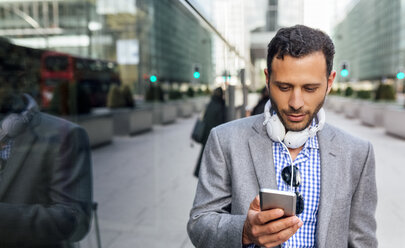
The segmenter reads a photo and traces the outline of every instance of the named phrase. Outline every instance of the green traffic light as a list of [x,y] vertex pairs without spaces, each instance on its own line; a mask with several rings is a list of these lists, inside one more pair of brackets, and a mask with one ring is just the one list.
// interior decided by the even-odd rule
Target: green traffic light
[[405,77],[405,73],[404,72],[400,72],[398,73],[397,74],[397,79],[404,79]]
[[342,69],[340,73],[342,77],[347,77],[349,75],[349,71],[346,69]]
[[200,73],[197,71],[195,71],[193,75],[194,77],[194,78],[198,79],[200,77]]
[[157,77],[155,75],[151,75],[150,78],[150,80],[152,83],[157,81]]

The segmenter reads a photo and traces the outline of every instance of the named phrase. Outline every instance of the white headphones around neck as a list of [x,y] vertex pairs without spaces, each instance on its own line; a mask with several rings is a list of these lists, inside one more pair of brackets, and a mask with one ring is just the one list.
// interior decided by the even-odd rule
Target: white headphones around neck
[[12,139],[25,130],[25,129],[36,113],[39,111],[38,106],[33,98],[27,94],[23,94],[28,101],[27,107],[23,112],[19,113],[12,113],[5,117],[1,124],[0,131],[0,141],[7,137]]
[[285,128],[279,118],[277,114],[271,115],[271,105],[270,100],[265,104],[264,114],[265,120],[262,124],[266,126],[267,133],[271,140],[278,142],[282,142],[289,148],[293,149],[298,148],[304,145],[308,138],[314,137],[318,131],[322,129],[325,123],[325,112],[322,107],[317,114],[318,123],[314,126],[310,126],[305,129],[301,131],[288,131],[286,134]]

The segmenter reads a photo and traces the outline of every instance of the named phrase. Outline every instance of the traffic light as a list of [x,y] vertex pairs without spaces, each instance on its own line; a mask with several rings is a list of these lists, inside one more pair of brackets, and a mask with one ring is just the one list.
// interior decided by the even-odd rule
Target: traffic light
[[405,73],[401,71],[399,72],[398,72],[396,76],[398,80],[399,79],[404,79],[405,77]]
[[231,75],[229,71],[225,70],[224,71],[222,75],[223,81],[225,83],[230,81],[231,79]]
[[193,76],[195,79],[199,79],[201,75],[200,72],[199,68],[200,67],[196,66],[194,68]]
[[340,73],[341,76],[345,78],[346,77],[349,75],[348,65],[345,61],[343,64],[342,62]]
[[152,74],[149,79],[151,80],[149,81],[153,83],[157,81],[157,76]]

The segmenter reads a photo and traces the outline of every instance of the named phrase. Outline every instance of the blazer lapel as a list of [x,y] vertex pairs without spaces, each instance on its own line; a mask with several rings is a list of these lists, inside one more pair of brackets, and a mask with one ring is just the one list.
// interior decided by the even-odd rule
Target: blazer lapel
[[270,188],[277,189],[277,183],[276,181],[274,164],[272,150],[272,141],[268,137],[264,128],[262,118],[258,118],[254,124],[253,127],[257,133],[250,138],[248,142],[253,162],[256,175],[258,182],[260,188]]
[[321,179],[320,200],[318,216],[317,237],[317,247],[325,247],[325,243],[327,239],[328,226],[331,213],[334,203],[336,188],[336,176],[338,172],[338,155],[342,154],[341,148],[334,143],[335,134],[331,128],[327,125],[325,125],[324,129],[319,132],[318,136],[320,148],[321,164]]
[[35,133],[28,127],[23,133],[19,135],[15,138],[12,146],[11,151],[10,157],[7,162],[4,170],[2,179],[0,182],[0,199],[2,199],[10,184],[11,183],[23,164],[26,157],[28,153],[29,153],[36,138]]

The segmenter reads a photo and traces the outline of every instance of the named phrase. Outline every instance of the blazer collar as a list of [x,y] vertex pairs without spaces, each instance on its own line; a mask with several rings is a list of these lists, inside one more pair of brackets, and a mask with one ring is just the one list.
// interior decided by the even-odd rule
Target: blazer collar
[[336,188],[336,177],[338,173],[339,158],[343,152],[342,147],[340,147],[336,141],[336,134],[332,128],[329,125],[325,124],[324,128],[318,132],[318,139],[320,148],[321,164],[321,179],[320,200],[318,213],[317,236],[317,241],[318,247],[325,247],[325,243],[327,239],[329,221],[334,203]]
[[272,142],[267,135],[265,128],[263,125],[264,118],[262,114],[257,118],[252,127],[256,132],[253,136],[248,139],[249,147],[253,162],[255,171],[259,186],[259,188],[268,188],[277,189],[277,185],[272,149]]

